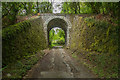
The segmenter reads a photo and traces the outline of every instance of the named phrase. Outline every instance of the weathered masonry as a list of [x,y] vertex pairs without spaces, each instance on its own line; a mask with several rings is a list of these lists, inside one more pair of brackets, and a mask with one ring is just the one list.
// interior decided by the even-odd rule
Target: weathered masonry
[[57,14],[43,13],[45,14],[40,14],[41,19],[42,18],[44,30],[46,39],[48,43],[49,46],[49,32],[52,28],[57,27],[62,28],[64,30],[65,34],[65,39],[66,43],[65,41],[66,46],[68,46],[70,42],[70,32],[72,28],[72,27],[80,17],[84,17],[83,18],[87,16],[87,17],[92,15],[84,15],[86,14],[82,15],[83,14],[79,15],[65,14]]
[[66,45],[70,44],[69,43],[69,31],[72,26],[70,21],[69,20],[69,15],[53,14],[44,14],[43,13],[42,18],[44,22],[43,24],[46,37],[46,39],[49,45],[49,32],[52,28],[57,27],[62,28],[63,29],[65,33],[65,37]]

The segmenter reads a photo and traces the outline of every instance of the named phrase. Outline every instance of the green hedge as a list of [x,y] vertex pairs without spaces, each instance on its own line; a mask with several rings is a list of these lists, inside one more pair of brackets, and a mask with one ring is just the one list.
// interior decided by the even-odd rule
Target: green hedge
[[[83,43],[86,49],[90,49],[94,51],[105,53],[118,54],[118,26],[112,25],[112,24],[108,22],[103,20],[104,21],[97,20],[93,18],[86,18],[85,21],[86,26],[86,30],[83,31],[83,35],[86,34],[88,34],[81,38],[83,39],[87,39],[82,41],[85,43]],[[93,42],[90,41],[92,40]]]
[[93,16],[94,17],[84,17],[86,18],[80,17],[74,23],[74,19],[73,21],[73,25],[70,34],[70,44],[69,46],[71,50],[75,51],[79,54],[80,54],[91,63],[94,65],[95,65],[96,69],[94,69],[94,72],[100,77],[107,77],[107,78],[111,77],[115,78],[118,77],[118,54],[119,56],[118,49],[118,37],[119,39],[118,28],[119,28],[118,24],[112,23],[108,22],[110,21],[103,20],[99,20],[97,19]]
[[36,53],[38,51],[36,50],[41,50],[45,48],[46,48],[46,43],[45,36],[43,31],[43,27],[42,20],[41,18],[38,19],[30,20],[15,24],[3,29],[2,32],[2,57],[3,67],[9,64],[10,63],[23,58],[28,55],[31,55]]
[[93,51],[95,51],[105,53],[114,53],[118,54],[118,30],[119,26],[118,25],[114,25],[106,21],[102,20],[101,21],[96,19],[93,17],[83,18],[81,17],[78,19],[79,20],[74,23],[76,24],[73,24],[72,30],[70,34],[71,34],[70,37],[71,37],[70,42],[71,42],[70,47],[73,48],[76,46],[80,48],[78,49],[84,49],[82,48],[87,49]]

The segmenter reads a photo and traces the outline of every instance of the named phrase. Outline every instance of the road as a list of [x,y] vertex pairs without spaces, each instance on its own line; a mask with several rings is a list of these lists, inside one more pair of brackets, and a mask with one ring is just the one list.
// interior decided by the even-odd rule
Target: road
[[37,64],[33,66],[31,70],[29,70],[26,76],[23,77],[25,78],[96,78],[96,76],[87,68],[82,64],[79,64],[79,66],[77,61],[76,63],[76,60],[71,57],[69,53],[68,53],[62,48],[54,48],[50,50],[48,54],[44,56],[41,60],[39,60]]

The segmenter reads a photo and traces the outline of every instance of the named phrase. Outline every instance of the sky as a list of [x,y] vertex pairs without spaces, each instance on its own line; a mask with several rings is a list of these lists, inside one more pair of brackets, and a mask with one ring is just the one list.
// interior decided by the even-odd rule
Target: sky
[[57,33],[57,29],[62,29],[58,27],[54,27],[56,28],[53,28],[55,32],[56,35]]
[[50,3],[52,1],[53,11],[53,13],[60,13],[62,9],[62,4],[63,0],[55,0],[50,0]]
[[53,3],[53,13],[60,13],[62,9],[62,3],[58,2],[54,2],[56,3]]

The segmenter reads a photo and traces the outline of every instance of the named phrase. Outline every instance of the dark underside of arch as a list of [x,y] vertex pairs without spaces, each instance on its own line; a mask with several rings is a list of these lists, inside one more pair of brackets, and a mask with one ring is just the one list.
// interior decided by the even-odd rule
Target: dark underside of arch
[[68,25],[67,25],[66,21],[63,21],[65,20],[58,18],[54,18],[56,19],[52,19],[51,22],[50,20],[47,26],[47,33],[48,37],[47,35],[48,39],[48,46],[50,44],[49,39],[49,33],[52,28],[58,27],[64,30],[65,34],[65,45],[67,42],[67,29]]

